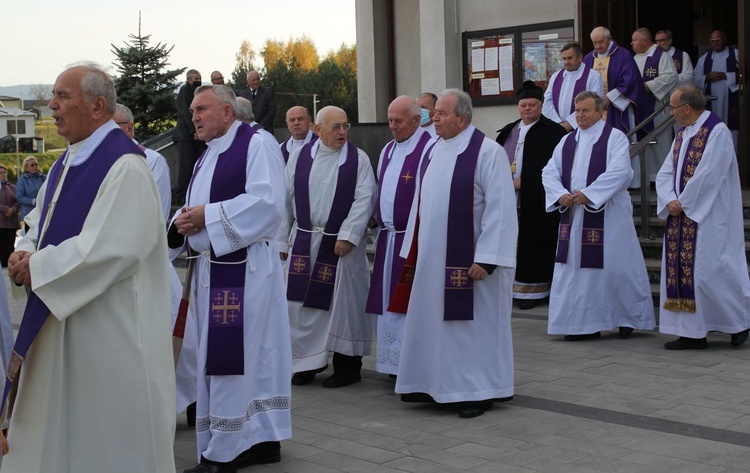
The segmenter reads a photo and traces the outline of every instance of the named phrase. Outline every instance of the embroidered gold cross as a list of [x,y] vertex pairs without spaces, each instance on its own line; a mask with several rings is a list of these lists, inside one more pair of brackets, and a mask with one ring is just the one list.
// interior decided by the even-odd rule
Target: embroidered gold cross
[[657,76],[658,72],[654,67],[651,67],[645,71],[644,75],[650,79],[652,79]]
[[413,179],[414,177],[410,175],[409,171],[407,171],[407,173],[401,177],[405,179],[405,184],[408,184],[409,180],[409,179]]
[[599,231],[595,230],[589,230],[587,233],[587,241],[590,243],[597,243],[601,240],[600,239]]
[[295,272],[299,272],[298,273],[302,272],[305,268],[306,267],[304,258],[299,257],[295,259],[294,266]]
[[333,273],[329,267],[327,266],[323,266],[319,269],[318,274],[318,276],[321,281],[326,282],[330,281],[333,275]]
[[466,286],[468,280],[468,276],[465,270],[459,269],[452,271],[450,280],[452,285],[456,287],[461,287]]
[[607,71],[607,67],[605,66],[603,62],[598,62],[598,63],[595,68],[596,71],[603,75],[603,72]]
[[232,292],[230,296],[230,290],[224,290],[221,294],[217,294],[212,305],[212,312],[215,320],[223,325],[233,322],[237,318],[240,307],[239,301],[237,295]]

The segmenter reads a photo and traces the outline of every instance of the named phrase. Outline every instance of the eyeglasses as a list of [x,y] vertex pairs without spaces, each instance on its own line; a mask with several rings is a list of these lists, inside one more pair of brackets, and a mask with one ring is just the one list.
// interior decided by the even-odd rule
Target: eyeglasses
[[335,132],[336,132],[340,131],[343,127],[344,130],[349,130],[351,127],[351,123],[346,122],[348,123],[337,124],[330,126],[331,130]]
[[118,125],[122,125],[130,123],[129,121],[122,121],[118,122],[114,122]]
[[684,106],[689,105],[688,103],[683,103],[676,106],[672,107],[672,111],[674,111]]
[[36,163],[30,163],[26,166],[31,167],[38,167],[38,164]]

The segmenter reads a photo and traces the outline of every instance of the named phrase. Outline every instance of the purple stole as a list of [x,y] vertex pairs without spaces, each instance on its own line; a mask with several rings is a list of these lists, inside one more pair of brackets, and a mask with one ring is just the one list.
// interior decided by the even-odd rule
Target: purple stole
[[[457,156],[451,183],[448,213],[447,238],[444,279],[444,321],[473,320],[473,279],[468,276],[468,271],[474,261],[474,181],[478,158],[485,135],[476,128],[465,151]],[[388,311],[406,314],[416,266],[419,218],[417,214],[412,244],[401,277],[394,291]],[[421,170],[423,176],[434,144],[425,154]]]
[[[405,259],[399,256],[401,249],[410,211],[410,204],[413,200],[417,173],[421,156],[427,143],[431,138],[430,133],[424,132],[416,144],[414,150],[406,156],[402,166],[396,190],[393,213],[394,227],[396,231],[391,270],[391,277],[389,283],[389,295],[393,293],[404,266]],[[366,313],[383,314],[383,275],[388,236],[388,231],[382,220],[378,205],[377,219],[381,232],[377,240],[372,278],[366,306]],[[387,145],[383,158],[378,183],[378,195],[382,195],[382,182],[396,144],[395,139]]]
[[[584,205],[584,212],[581,240],[581,249],[580,268],[603,268],[604,222],[604,209],[597,212],[592,212]],[[605,124],[600,137],[593,146],[587,176],[587,186],[595,181],[606,169],[608,140],[612,130],[611,126]],[[575,133],[571,133],[565,140],[562,151],[562,185],[570,191],[571,187],[571,176],[577,143]],[[570,213],[570,207],[561,213],[558,236],[558,247],[555,261],[559,263],[567,263],[571,224]]]
[[[210,251],[210,276],[207,351],[205,374],[210,376],[235,375],[244,375],[244,300],[246,265],[248,254],[246,247],[222,256],[217,256],[211,246]],[[241,123],[229,148],[218,156],[211,183],[209,203],[226,201],[245,193],[247,174],[247,152],[250,142],[260,127]],[[193,178],[200,172],[206,152],[196,166]],[[193,190],[191,181],[189,193]]]
[[[292,136],[282,143],[280,147],[285,163],[289,161],[288,160],[290,153],[287,149],[287,147],[290,142],[293,138]],[[311,137],[311,139],[309,143],[313,143],[318,140],[318,135],[314,133],[313,133]]]
[[[664,308],[671,311],[695,312],[694,264],[697,239],[698,224],[683,213],[676,217],[671,215],[667,217],[664,241],[665,257],[666,293],[667,297],[664,304]],[[677,195],[683,191],[685,186],[694,174],[701,160],[710,133],[721,120],[717,115],[711,113],[694,136],[690,139],[683,164],[680,170],[678,188],[674,190]],[[683,126],[677,134],[672,154],[673,165],[676,173],[685,130]]]
[[[125,154],[135,154],[144,156],[134,142],[118,129],[112,129],[84,163],[69,168],[48,226],[37,247],[40,250],[50,245],[57,245],[79,235],[104,179],[117,160]],[[11,415],[21,366],[28,350],[51,312],[42,300],[32,290],[29,294],[24,314],[8,367],[2,405],[4,410],[10,394],[10,400],[7,405],[8,419]],[[66,150],[55,163],[50,171],[39,224],[44,225],[51,202],[61,178],[68,152]]]
[[309,182],[313,159],[311,151],[315,143],[311,142],[304,145],[300,152],[296,166],[294,182],[296,215],[298,228],[289,261],[287,300],[303,302],[303,306],[328,311],[332,300],[338,262],[339,258],[334,252],[337,235],[353,204],[357,179],[358,163],[358,150],[353,144],[347,141],[347,155],[345,163],[339,166],[336,188],[331,208],[318,251],[317,258],[311,271],[311,254],[312,229],[309,193]]
[[[659,62],[664,50],[657,46],[654,51],[653,55],[647,57],[644,65],[643,72],[641,76],[644,82],[653,80],[659,76]],[[642,118],[644,119],[651,115],[654,111],[654,100],[648,92],[649,91],[644,90],[642,103],[640,104],[641,108]],[[653,121],[643,127],[641,135],[644,137],[649,132],[653,130],[654,126]]]
[[[739,130],[739,91],[728,93],[728,108],[727,125],[729,129],[735,131]],[[728,54],[726,61],[726,73],[737,73],[737,61],[732,48],[728,46]],[[713,52],[709,52],[706,56],[703,73],[706,75],[712,71],[713,59]],[[704,93],[711,96],[711,91],[712,83],[708,81],[705,82]],[[712,111],[712,103],[708,100],[706,104],[706,109]]]
[[[579,79],[575,82],[573,92],[571,99],[571,106],[570,110],[575,110],[575,97],[582,91],[586,90],[587,82],[591,69],[587,65],[582,63],[581,66],[584,70]],[[553,105],[559,116],[561,114],[559,104],[561,88],[563,83],[565,70],[561,70],[557,76],[553,84]]]
[[683,64],[683,60],[684,56],[683,51],[675,47],[673,47],[673,52],[674,50],[672,57],[674,63],[678,74],[682,74]]

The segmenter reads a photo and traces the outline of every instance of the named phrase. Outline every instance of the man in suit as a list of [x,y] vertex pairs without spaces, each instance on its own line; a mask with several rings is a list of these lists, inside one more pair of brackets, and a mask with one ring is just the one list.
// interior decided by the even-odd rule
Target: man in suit
[[256,121],[262,125],[264,129],[273,134],[273,124],[276,113],[276,103],[275,94],[272,88],[261,86],[260,74],[254,70],[247,73],[247,82],[248,88],[239,94],[253,103],[253,110]]

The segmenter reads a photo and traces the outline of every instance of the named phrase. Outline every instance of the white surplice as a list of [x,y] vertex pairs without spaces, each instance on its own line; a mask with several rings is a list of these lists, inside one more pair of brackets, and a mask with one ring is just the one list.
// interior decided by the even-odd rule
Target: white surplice
[[[729,48],[727,46],[720,52],[709,51],[700,57],[694,69],[693,84],[703,91],[705,91],[706,81],[704,71],[705,60],[709,54],[713,56],[712,72],[724,72],[727,79],[711,82],[711,95],[715,96],[717,100],[711,101],[711,111],[719,116],[725,124],[728,122],[729,112],[729,94],[738,91],[739,87],[737,83],[737,72],[727,72],[727,59],[729,55]],[[729,130],[732,136],[735,153],[737,152],[738,136],[738,131],[734,130]],[[736,48],[731,48],[735,56],[735,61],[738,61],[738,52]]]
[[[166,238],[158,193],[149,169],[141,156],[128,153],[117,160],[104,179],[79,235],[36,252],[39,216],[43,205],[36,206],[27,221],[31,229],[18,245],[17,250],[35,252],[29,260],[33,290],[52,311],[28,352],[21,373],[19,392],[9,430],[10,454],[4,458],[3,473],[60,473],[138,471],[173,473],[175,469],[173,455],[175,412],[174,372],[169,329],[169,280]],[[109,131],[119,128],[110,120],[86,139],[69,147],[68,165],[72,167],[85,162]],[[47,191],[48,179],[38,194],[39,203],[43,202]],[[65,186],[64,176],[56,192]]]
[[282,148],[286,150],[290,154],[296,150],[300,148],[305,144],[309,143],[312,139],[313,133],[312,129],[310,129],[302,140],[296,140],[293,136],[279,145],[281,149]]
[[[745,255],[745,239],[740,179],[731,134],[724,123],[717,124],[710,134],[700,162],[693,176],[678,195],[676,191],[681,172],[675,172],[671,152],[657,176],[657,215],[665,220],[669,213],[666,205],[673,200],[679,201],[685,214],[697,223],[697,239],[695,249],[694,278],[696,313],[670,311],[663,308],[666,297],[666,284],[664,254],[662,260],[660,292],[660,332],[692,338],[704,338],[709,330],[733,334],[750,328],[750,283]],[[705,111],[694,124],[686,128],[676,169],[682,169],[689,141],[698,131],[711,112]]]
[[[292,372],[312,370],[325,366],[330,352],[336,352],[350,356],[363,356],[371,354],[374,322],[372,315],[364,313],[368,294],[370,273],[366,252],[366,229],[376,204],[377,188],[370,160],[364,151],[357,149],[358,165],[354,201],[340,228],[337,239],[348,241],[354,245],[350,253],[338,259],[333,295],[329,311],[303,307],[300,301],[287,301],[292,338]],[[309,178],[309,197],[312,234],[310,253],[311,261],[315,261],[333,201],[340,166],[346,161],[349,142],[340,150],[330,149],[319,140],[312,145],[313,162]],[[288,191],[285,216],[277,237],[280,252],[290,253],[297,233],[294,180],[300,150],[296,150],[290,156],[286,169]]]
[[[415,133],[409,138],[400,143],[395,144],[381,184],[378,204],[381,218],[386,228],[379,231],[378,238],[386,238],[386,251],[384,259],[382,290],[382,306],[383,314],[375,316],[377,320],[377,345],[376,370],[382,373],[398,375],[399,358],[402,350],[405,315],[386,311],[391,296],[390,287],[392,264],[393,258],[399,256],[394,253],[397,232],[394,226],[394,205],[398,183],[401,176],[401,172],[406,156],[413,152],[423,134],[428,132],[423,129],[417,129]],[[378,173],[380,175],[385,156],[387,145],[381,152],[379,160]],[[397,205],[411,207],[411,202],[401,202]],[[430,142],[424,148],[429,148]],[[377,248],[377,241],[373,247]]]
[[[681,57],[676,58],[681,62],[682,71],[678,73],[678,87],[684,85],[692,85],[693,83],[694,70],[691,59],[688,53],[684,51],[680,51]],[[678,50],[671,46],[667,52],[674,62],[675,58],[674,57]],[[677,70],[676,63],[674,68]]]
[[[572,207],[570,235],[567,263],[555,263],[555,267],[550,298],[548,334],[587,334],[623,326],[643,330],[651,330],[654,326],[654,313],[649,282],[645,264],[633,224],[631,199],[627,191],[632,174],[628,152],[628,140],[622,132],[613,128],[608,141],[606,170],[590,186],[586,184],[592,149],[606,125],[600,121],[588,129],[574,132],[578,142],[571,173],[571,190],[580,190],[591,202],[590,206],[596,209],[604,208],[604,268],[580,268],[583,213],[581,206]],[[542,178],[546,193],[547,212],[559,211],[558,198],[570,193],[562,184],[562,149],[567,137],[557,145],[550,161],[543,170]]]
[[[197,337],[194,320],[190,320],[186,324],[185,334],[179,361],[176,367],[176,412],[179,413],[185,410],[187,406],[196,400],[197,387],[196,383],[197,377]],[[164,157],[159,153],[149,148],[145,148],[146,160],[156,183],[164,216],[167,222],[171,213],[171,185],[169,168]],[[182,284],[174,266],[170,264],[171,314],[173,327],[177,317],[182,296]],[[192,312],[188,311],[187,315],[189,319],[193,318]]]
[[[207,143],[208,148],[202,160],[196,166],[187,195],[187,206],[205,205],[206,228],[187,238],[187,244],[200,255],[195,262],[191,292],[191,305],[197,323],[198,351],[196,427],[197,437],[197,453],[212,461],[229,462],[256,443],[291,438],[291,354],[283,282],[277,248],[274,240],[283,212],[285,185],[282,154],[277,146],[257,134],[252,138],[246,154],[235,157],[247,160],[245,193],[224,202],[209,203],[212,180],[218,156],[229,148],[235,138],[240,122],[235,120],[226,134]],[[210,376],[205,374],[207,353],[210,282],[210,257],[208,253],[211,246],[219,257],[247,247],[244,296],[243,326],[244,336],[244,375]],[[171,252],[172,257],[186,250],[185,246]]]
[[503,148],[494,141],[484,138],[479,154],[474,179],[473,211],[474,219],[473,262],[497,265],[493,273],[481,281],[474,281],[473,302],[473,321],[444,321],[444,294],[448,215],[451,183],[457,156],[465,150],[475,129],[470,126],[451,140],[438,140],[422,183],[420,200],[415,197],[401,255],[407,257],[412,240],[418,200],[420,220],[416,269],[406,320],[403,348],[395,391],[399,393],[426,392],[440,403],[485,400],[512,396],[514,391],[513,355],[511,325],[512,296],[518,228],[515,199],[507,156]]
[[[579,69],[575,71],[568,71],[564,69],[558,71],[553,74],[548,83],[549,84],[544,94],[544,98],[542,110],[542,114],[551,120],[557,123],[566,122],[571,125],[574,130],[578,128],[573,101],[573,94],[576,83],[588,67],[585,63],[581,63]],[[586,83],[585,90],[594,92],[603,98],[603,80],[601,75],[598,71],[590,70]],[[559,103],[556,110],[553,98],[553,85],[561,73],[563,76],[563,82],[561,86],[559,98]]]
[[[655,111],[664,104],[668,103],[671,93],[678,84],[678,77],[673,59],[664,51],[661,55],[658,67],[658,76],[653,79],[644,78],[647,91],[644,95],[644,100],[652,100]],[[649,180],[653,182],[664,160],[664,156],[668,153],[673,136],[671,130],[666,130],[656,139],[657,143],[649,145],[646,149],[646,157]],[[658,46],[652,45],[644,54],[635,54],[634,59],[642,76],[646,61],[650,57],[657,51]],[[655,117],[652,126],[657,127],[669,118],[669,107]]]

